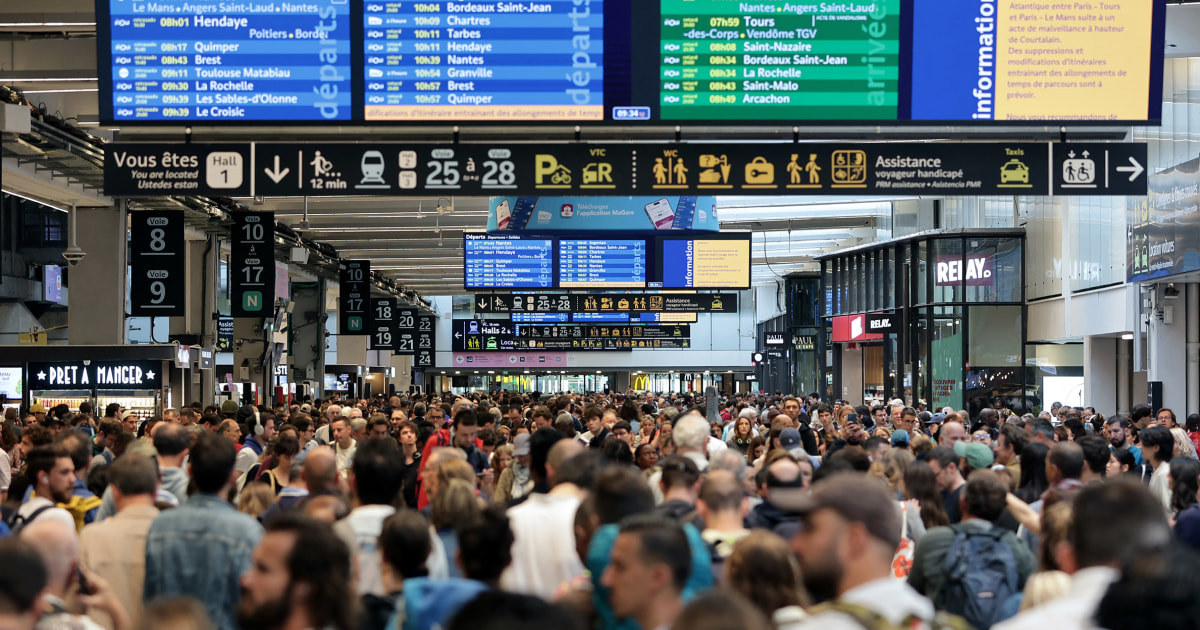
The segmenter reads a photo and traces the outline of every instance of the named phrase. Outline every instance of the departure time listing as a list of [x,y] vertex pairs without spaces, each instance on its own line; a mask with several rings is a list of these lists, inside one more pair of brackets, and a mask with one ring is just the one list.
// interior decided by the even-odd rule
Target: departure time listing
[[821,120],[889,120],[897,117],[900,52],[900,0],[830,2],[697,0],[661,0],[660,107],[664,119],[718,120],[727,119]]
[[245,1],[221,2],[171,2],[163,0],[132,0],[111,4],[111,39],[113,119],[119,121],[302,121],[349,120],[352,116],[350,18],[349,0]]
[[446,1],[366,0],[364,5],[365,119],[369,121],[442,120],[491,121],[602,120],[604,75],[603,0]]

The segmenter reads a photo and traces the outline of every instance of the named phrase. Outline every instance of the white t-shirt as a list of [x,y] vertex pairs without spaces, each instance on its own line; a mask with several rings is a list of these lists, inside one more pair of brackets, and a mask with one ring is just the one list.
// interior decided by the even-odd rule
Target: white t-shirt
[[334,444],[336,457],[337,469],[338,473],[344,473],[351,468],[356,451],[356,443],[352,442],[350,448],[344,449]]
[[387,595],[384,591],[381,571],[382,555],[378,547],[378,540],[384,521],[395,513],[395,508],[387,505],[366,505],[354,509],[343,519],[334,524],[334,530],[358,558],[358,594]]
[[559,585],[583,574],[586,570],[578,556],[574,531],[574,522],[580,499],[569,494],[555,495],[534,493],[524,502],[510,509],[507,513],[514,536],[512,548],[512,561],[501,576],[501,589],[508,591],[538,596],[551,601]]
[[[44,511],[31,521],[24,522],[22,525],[23,528],[31,523],[47,519],[57,520],[68,525],[74,530],[76,526],[74,518],[67,510],[57,507],[53,507]],[[18,508],[17,513],[19,518],[23,519],[28,518],[44,506],[54,506],[53,502],[42,497],[34,496]]]

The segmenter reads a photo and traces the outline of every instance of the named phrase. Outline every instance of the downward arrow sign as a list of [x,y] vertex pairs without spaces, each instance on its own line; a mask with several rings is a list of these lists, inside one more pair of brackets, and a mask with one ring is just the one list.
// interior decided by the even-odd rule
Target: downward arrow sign
[[1128,159],[1132,166],[1120,166],[1115,169],[1119,172],[1130,172],[1129,182],[1132,182],[1145,171],[1144,167],[1137,161],[1131,155]]
[[264,169],[267,176],[276,184],[280,183],[290,172],[290,168],[280,168],[280,156],[276,155],[274,159],[274,170],[268,168]]

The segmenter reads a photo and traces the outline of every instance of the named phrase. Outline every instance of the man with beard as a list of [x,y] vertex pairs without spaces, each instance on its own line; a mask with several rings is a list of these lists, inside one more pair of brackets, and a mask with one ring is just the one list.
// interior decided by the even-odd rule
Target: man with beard
[[347,547],[327,524],[290,513],[281,515],[269,522],[265,534],[253,552],[253,561],[240,578],[241,598],[237,608],[237,621],[240,628],[268,630],[314,629],[351,630],[354,607],[356,603],[350,574],[351,556]]
[[14,535],[27,525],[41,519],[57,520],[67,524],[74,530],[75,526],[74,517],[66,510],[55,505],[69,503],[73,495],[73,488],[75,480],[74,465],[69,452],[62,444],[41,446],[31,449],[26,456],[27,475],[32,483],[32,496],[19,507],[13,521],[10,525]]
[[847,446],[864,446],[867,440],[871,437],[862,426],[859,417],[855,414],[846,414],[843,425],[837,437],[830,446],[826,453],[826,458]]
[[1109,441],[1113,449],[1120,448],[1126,448],[1134,457],[1136,462],[1140,467],[1143,463],[1143,456],[1141,448],[1131,443],[1129,429],[1130,423],[1129,419],[1121,415],[1114,415],[1106,420],[1105,427],[1107,430]]
[[901,518],[894,499],[878,481],[856,473],[838,473],[816,484],[811,495],[799,495],[790,509],[802,514],[803,527],[791,540],[791,548],[798,557],[806,587],[815,600],[833,602],[792,629],[860,630],[865,626],[862,620],[884,618],[889,626],[911,627],[907,621],[918,620],[927,623],[935,618],[935,609],[931,602],[903,581],[891,576],[892,561],[901,538]]

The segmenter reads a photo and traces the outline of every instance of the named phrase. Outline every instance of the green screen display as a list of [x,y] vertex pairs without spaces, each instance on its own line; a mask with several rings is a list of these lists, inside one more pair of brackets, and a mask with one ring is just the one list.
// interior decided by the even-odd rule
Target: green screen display
[[791,1],[661,0],[660,105],[662,119],[689,120],[894,120],[898,115],[900,51],[900,0],[876,0],[872,2],[806,3]]

